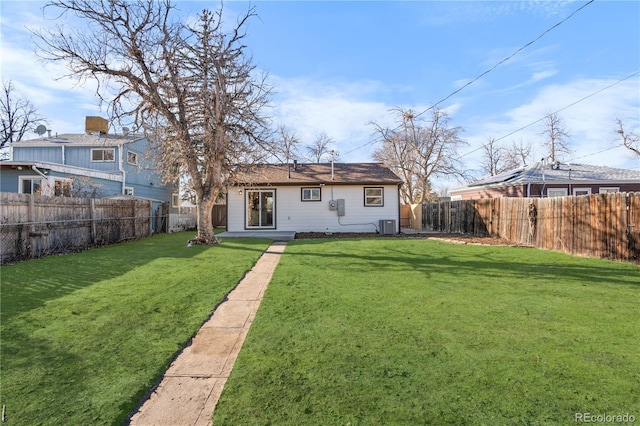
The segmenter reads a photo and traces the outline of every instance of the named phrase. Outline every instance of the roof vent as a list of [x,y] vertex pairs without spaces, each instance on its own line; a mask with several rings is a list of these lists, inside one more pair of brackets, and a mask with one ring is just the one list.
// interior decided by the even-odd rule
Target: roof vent
[[107,120],[101,117],[97,116],[86,116],[85,125],[85,129],[87,134],[93,134],[97,133],[102,134],[107,134],[109,125]]

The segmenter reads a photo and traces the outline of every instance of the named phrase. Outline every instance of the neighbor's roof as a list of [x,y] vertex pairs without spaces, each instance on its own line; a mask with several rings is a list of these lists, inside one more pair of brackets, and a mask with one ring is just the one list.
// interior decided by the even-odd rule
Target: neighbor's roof
[[35,139],[19,141],[11,144],[14,148],[23,147],[40,147],[63,146],[117,146],[136,141],[144,138],[143,136],[135,134],[108,134],[104,135],[80,134],[63,134],[49,137],[43,137]]
[[332,176],[332,163],[298,163],[297,165],[291,164],[263,164],[251,166],[246,170],[236,175],[234,182],[244,184],[265,184],[276,185],[319,184],[399,184],[403,181],[387,167],[380,163],[334,163]]
[[480,179],[464,187],[455,189],[451,192],[482,187],[498,187],[545,183],[550,184],[583,183],[640,183],[640,171],[614,168],[609,167],[557,162],[553,164],[542,162],[538,162],[526,167],[515,169],[493,176]]

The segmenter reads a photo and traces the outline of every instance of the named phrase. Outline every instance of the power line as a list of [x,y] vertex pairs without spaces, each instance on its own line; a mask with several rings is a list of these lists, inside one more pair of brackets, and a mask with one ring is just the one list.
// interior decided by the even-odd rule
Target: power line
[[[580,11],[595,1],[596,0],[589,0],[589,1],[577,9],[565,18],[546,30],[537,37],[516,50],[510,55],[500,61],[492,67],[482,73],[475,78],[448,95],[420,113],[414,115],[414,117],[418,117],[424,114],[434,108],[441,103],[447,100],[478,80],[494,70],[501,65],[509,60],[522,51],[536,42],[548,33],[568,20]],[[346,152],[343,154],[348,154],[375,143],[376,141],[374,140],[361,145]],[[463,155],[464,156],[474,152],[482,148],[482,147]],[[545,117],[537,121],[542,121]],[[515,132],[522,130],[521,128]]]
[[[604,91],[639,74],[640,74],[640,70],[639,70],[605,87],[582,98],[568,105],[548,114],[543,117],[517,129],[499,138],[493,140],[493,142],[497,142],[506,138],[531,126],[540,122],[557,113],[565,110],[579,103]],[[480,150],[484,148],[488,144],[484,144],[479,147],[473,150],[459,156],[457,159],[460,159],[464,157]]]
[[594,2],[596,0],[590,0],[561,21],[546,30],[535,39],[527,43],[493,66],[462,86],[420,113],[415,115],[417,117],[425,113],[434,108],[441,103],[447,100],[467,87],[494,70],[501,65],[509,60],[522,51],[536,42],[548,33],[562,24],[584,8]]
[[585,158],[590,156],[599,154],[616,149],[621,148],[621,146],[614,146],[616,147],[612,147],[608,148],[595,152],[589,154],[583,155],[579,157],[575,157],[570,159],[569,162],[572,162],[579,159]]

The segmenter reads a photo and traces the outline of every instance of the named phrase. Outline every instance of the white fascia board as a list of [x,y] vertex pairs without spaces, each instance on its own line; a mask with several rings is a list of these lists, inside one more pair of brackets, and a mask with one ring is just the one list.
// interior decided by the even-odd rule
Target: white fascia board
[[87,176],[92,178],[101,179],[119,182],[123,182],[123,174],[120,172],[107,172],[84,168],[53,163],[40,162],[36,161],[34,165],[39,168],[52,170],[60,173],[64,173],[81,176]]

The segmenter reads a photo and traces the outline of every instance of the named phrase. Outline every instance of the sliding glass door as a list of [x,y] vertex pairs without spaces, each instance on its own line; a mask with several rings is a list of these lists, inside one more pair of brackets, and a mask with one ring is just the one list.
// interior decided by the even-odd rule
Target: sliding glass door
[[246,190],[246,224],[247,228],[275,228],[275,190]]

